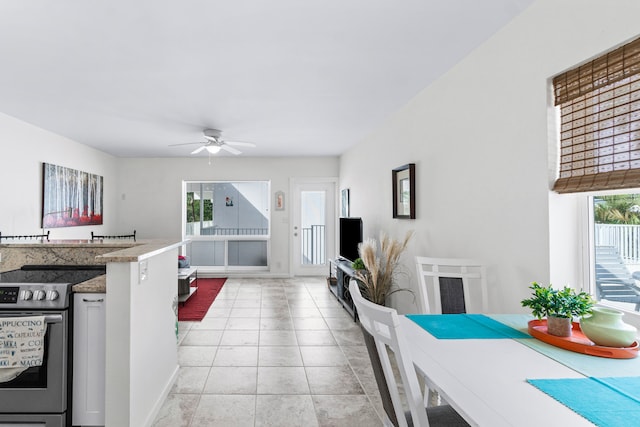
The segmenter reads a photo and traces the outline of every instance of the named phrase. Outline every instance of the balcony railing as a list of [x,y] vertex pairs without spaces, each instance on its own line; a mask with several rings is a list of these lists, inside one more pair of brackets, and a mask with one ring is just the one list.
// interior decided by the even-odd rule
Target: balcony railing
[[595,246],[614,246],[626,264],[640,264],[640,225],[610,224],[596,224],[594,234]]
[[202,235],[223,235],[228,236],[251,235],[264,235],[268,234],[268,228],[228,228],[212,227],[210,228],[204,228],[202,231]]
[[312,225],[307,228],[302,228],[302,264],[323,265],[326,263],[326,250],[325,225]]
[[203,221],[202,223],[198,222],[186,223],[186,236],[240,236],[253,235],[257,236],[262,235],[268,235],[269,231],[268,228],[260,227],[219,227],[214,225],[212,221]]

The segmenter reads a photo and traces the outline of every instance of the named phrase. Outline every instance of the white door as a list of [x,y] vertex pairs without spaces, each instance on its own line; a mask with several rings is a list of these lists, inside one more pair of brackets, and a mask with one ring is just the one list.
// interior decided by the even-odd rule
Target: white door
[[297,276],[328,275],[328,260],[335,256],[335,224],[337,215],[336,206],[336,181],[332,179],[298,180],[293,179],[292,192],[293,197],[291,233],[292,239],[292,273]]

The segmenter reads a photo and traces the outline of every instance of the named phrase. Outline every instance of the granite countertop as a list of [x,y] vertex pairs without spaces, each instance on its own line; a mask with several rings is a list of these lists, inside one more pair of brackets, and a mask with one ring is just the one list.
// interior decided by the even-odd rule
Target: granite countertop
[[[6,271],[18,268],[26,264],[54,264],[58,265],[71,264],[101,264],[138,262],[155,256],[184,245],[189,240],[169,239],[158,239],[140,240],[136,242],[103,240],[60,240],[4,243],[0,244],[2,250],[2,265],[0,271]],[[73,292],[102,293],[106,292],[106,274],[72,286]]]
[[[183,245],[186,241],[166,240],[151,240],[140,244],[95,257],[100,263],[119,262],[136,262],[153,256],[166,251]],[[73,292],[80,293],[106,293],[106,274],[105,274],[73,286]]]
[[131,247],[101,255],[96,256],[96,260],[101,263],[116,262],[134,262],[143,260],[183,245],[189,241],[166,239],[161,240],[151,240],[140,245]]
[[104,274],[91,279],[81,283],[77,284],[72,287],[72,291],[75,293],[106,293],[106,274]]
[[102,247],[111,248],[129,248],[135,246],[145,245],[147,242],[143,241],[111,240],[99,240],[101,239],[90,240],[76,239],[78,240],[66,239],[58,240],[40,241],[42,240],[22,241],[19,240],[0,243],[0,247],[15,248],[53,247],[60,248]]

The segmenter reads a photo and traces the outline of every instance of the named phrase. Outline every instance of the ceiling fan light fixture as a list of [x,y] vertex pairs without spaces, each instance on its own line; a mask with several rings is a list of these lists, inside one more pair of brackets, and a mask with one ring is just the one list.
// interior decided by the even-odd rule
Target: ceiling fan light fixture
[[220,146],[216,145],[208,145],[204,148],[211,154],[215,154],[219,152],[221,148]]

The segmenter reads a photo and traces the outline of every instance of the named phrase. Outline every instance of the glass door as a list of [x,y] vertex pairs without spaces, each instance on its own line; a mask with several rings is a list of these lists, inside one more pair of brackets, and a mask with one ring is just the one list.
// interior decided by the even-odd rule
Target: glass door
[[293,212],[292,235],[293,260],[292,265],[293,274],[297,276],[327,275],[328,259],[335,256],[335,242],[336,194],[335,189],[337,184],[332,180],[326,181],[295,181],[293,188]]

